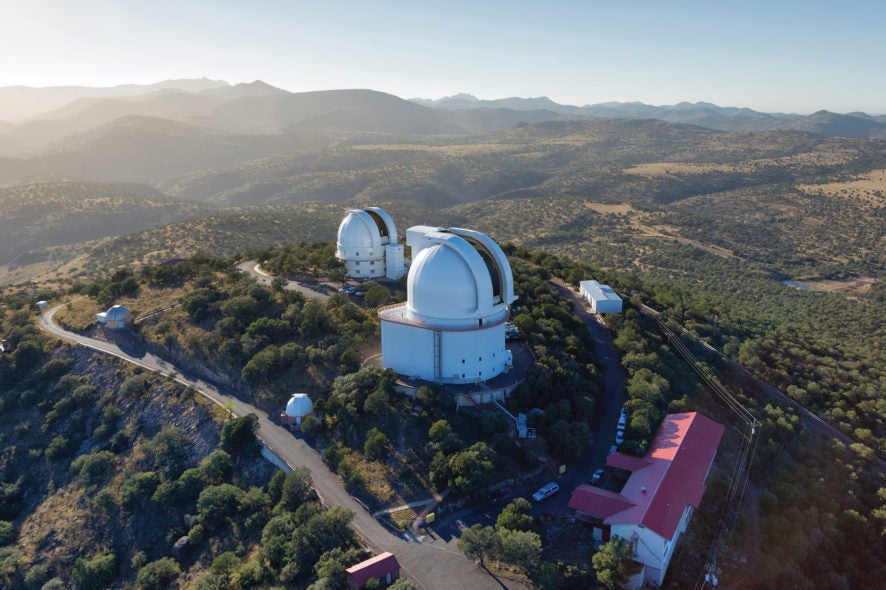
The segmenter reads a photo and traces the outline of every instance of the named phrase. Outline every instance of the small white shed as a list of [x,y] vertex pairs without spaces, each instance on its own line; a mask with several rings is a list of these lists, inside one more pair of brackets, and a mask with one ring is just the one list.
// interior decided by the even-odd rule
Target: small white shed
[[594,313],[622,313],[622,299],[607,285],[602,285],[594,280],[586,280],[579,283],[581,295],[588,301]]

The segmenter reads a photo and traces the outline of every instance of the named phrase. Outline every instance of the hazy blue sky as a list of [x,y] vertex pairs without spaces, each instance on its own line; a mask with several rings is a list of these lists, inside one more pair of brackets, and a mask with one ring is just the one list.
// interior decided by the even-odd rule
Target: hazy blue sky
[[485,98],[546,95],[559,102],[574,104],[635,100],[655,104],[705,100],[725,106],[745,106],[762,110],[807,113],[820,109],[886,113],[886,3],[881,0],[803,1],[712,0],[693,2],[666,0],[605,1],[373,0],[358,2],[279,0],[0,0],[0,85],[114,85],[122,83],[147,83],[169,78],[208,77],[235,83],[259,79],[291,91],[360,87],[384,91],[403,97],[440,97],[464,91]]

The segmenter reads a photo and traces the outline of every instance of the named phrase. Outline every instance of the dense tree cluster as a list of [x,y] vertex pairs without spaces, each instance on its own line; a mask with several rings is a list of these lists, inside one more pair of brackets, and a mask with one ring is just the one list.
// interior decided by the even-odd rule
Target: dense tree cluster
[[334,242],[316,242],[308,243],[302,242],[297,245],[287,245],[276,249],[260,250],[250,253],[251,257],[261,261],[262,268],[276,275],[285,276],[291,276],[309,274],[313,277],[325,276],[333,282],[341,282],[345,276],[345,264],[335,256],[336,246]]
[[[189,573],[195,588],[261,588],[269,586],[339,588],[344,585],[344,569],[367,557],[358,546],[349,527],[351,514],[343,508],[323,509],[311,490],[310,474],[304,469],[284,475],[255,455],[255,416],[227,420],[219,429],[210,412],[183,388],[167,380],[133,372],[124,365],[65,347],[45,355],[43,337],[29,330],[29,310],[7,307],[0,318],[3,335],[15,337],[11,352],[0,355],[4,368],[17,378],[0,383],[3,412],[0,444],[5,461],[0,488],[0,582],[11,587],[53,587],[96,588],[129,585],[162,590]],[[36,345],[32,359],[26,359],[14,350],[30,340]],[[173,553],[173,544],[185,544]]]
[[593,441],[588,422],[594,414],[598,397],[602,394],[599,369],[595,363],[593,348],[586,325],[572,313],[571,303],[563,299],[550,282],[551,270],[542,264],[552,259],[543,253],[532,253],[512,249],[511,263],[515,278],[515,289],[518,295],[519,310],[513,317],[514,323],[532,347],[537,360],[528,372],[526,381],[514,391],[514,401],[520,408],[544,410],[531,414],[532,424],[545,439],[553,455],[561,460],[576,460]]

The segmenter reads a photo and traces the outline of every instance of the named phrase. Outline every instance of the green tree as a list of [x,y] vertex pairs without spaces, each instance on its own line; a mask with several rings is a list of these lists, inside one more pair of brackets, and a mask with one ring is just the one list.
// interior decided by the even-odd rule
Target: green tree
[[375,460],[385,456],[391,448],[391,443],[387,436],[382,432],[376,428],[371,428],[367,434],[364,444],[364,453],[367,459],[371,460]]
[[261,445],[256,436],[259,426],[259,421],[257,416],[253,412],[239,418],[232,419],[223,426],[221,436],[220,447],[225,451],[232,454],[241,451],[247,454],[259,454]]
[[231,467],[232,461],[230,454],[220,449],[217,449],[202,460],[199,468],[201,472],[205,474],[208,479],[212,481],[220,481],[225,475]]
[[241,562],[240,558],[233,551],[227,551],[218,555],[213,561],[210,567],[210,572],[215,580],[215,588],[219,590],[228,590],[233,588],[234,579],[234,575]]
[[377,307],[390,302],[391,295],[389,290],[385,287],[379,284],[372,282],[368,282],[365,286],[365,291],[364,300],[366,304],[372,307]]
[[468,557],[479,560],[481,567],[485,567],[485,560],[495,555],[497,551],[497,536],[495,530],[490,526],[485,527],[479,524],[475,524],[469,528],[463,529],[458,544],[459,549]]
[[494,452],[484,442],[478,442],[467,449],[453,455],[449,459],[450,479],[449,484],[453,491],[461,495],[468,495],[484,488],[492,482],[495,473]]
[[531,531],[535,529],[535,522],[532,513],[532,507],[527,499],[519,497],[504,507],[497,519],[495,526],[497,530],[510,529],[508,530]]
[[86,590],[90,590],[98,588],[106,588],[110,586],[116,577],[116,556],[112,553],[104,553],[96,556],[90,559],[82,558],[78,558],[75,562],[71,573],[72,579],[76,588]]
[[77,475],[85,486],[95,485],[101,482],[113,470],[116,460],[114,455],[109,451],[98,451],[98,450],[86,455],[82,455],[74,460],[71,465],[71,472]]
[[501,560],[521,568],[525,571],[530,571],[540,560],[542,549],[541,539],[537,533],[532,531],[506,529],[497,530],[498,544],[498,553]]
[[177,561],[167,556],[156,561],[146,564],[138,570],[137,579],[142,589],[147,590],[165,590],[175,580],[182,574],[181,569]]
[[287,510],[292,511],[296,510],[306,499],[311,487],[312,483],[310,475],[310,470],[306,468],[300,468],[286,474],[282,482],[280,493],[280,505]]
[[219,485],[206,487],[200,494],[197,501],[197,507],[202,523],[208,528],[214,527],[221,523],[224,518],[235,515],[239,510],[241,499],[244,492],[239,488],[230,484],[223,484]]
[[628,580],[628,562],[633,553],[629,544],[625,539],[616,536],[606,543],[602,544],[592,558],[592,563],[596,573],[597,581],[609,590],[616,590],[624,585]]

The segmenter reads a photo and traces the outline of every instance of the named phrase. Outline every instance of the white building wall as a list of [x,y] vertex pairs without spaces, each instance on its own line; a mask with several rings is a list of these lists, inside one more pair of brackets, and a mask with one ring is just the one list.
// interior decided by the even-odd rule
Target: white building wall
[[398,373],[407,377],[417,377],[430,381],[434,381],[434,330],[424,329],[414,326],[381,320],[382,357],[386,368],[390,368]]
[[386,277],[393,280],[399,279],[406,274],[404,248],[402,244],[389,244],[385,246],[385,261]]
[[441,380],[452,383],[469,383],[487,380],[505,371],[510,364],[505,346],[504,323],[490,328],[456,332],[441,332]]
[[660,586],[666,571],[667,563],[662,560],[665,553],[666,540],[650,529],[636,524],[615,524],[611,526],[612,536],[620,536],[633,545],[635,552],[635,560],[646,565],[644,580],[656,586]]
[[596,313],[622,313],[622,302],[619,300],[601,300],[591,299],[591,304],[592,310]]
[[[434,330],[387,320],[381,317],[382,344],[382,356],[385,368],[390,368],[407,377],[417,377],[430,381],[438,381],[436,373],[436,359],[439,354],[440,382],[457,384],[462,383],[473,383],[490,379],[507,370],[511,365],[511,356],[505,347],[504,325],[500,324],[482,329],[459,331]],[[435,335],[439,333],[439,347],[435,346]]]
[[346,268],[346,274],[350,277],[358,279],[377,278],[386,276],[386,268],[384,256],[384,251],[382,248],[381,255],[377,255],[376,251],[370,250],[353,254],[344,260]]

